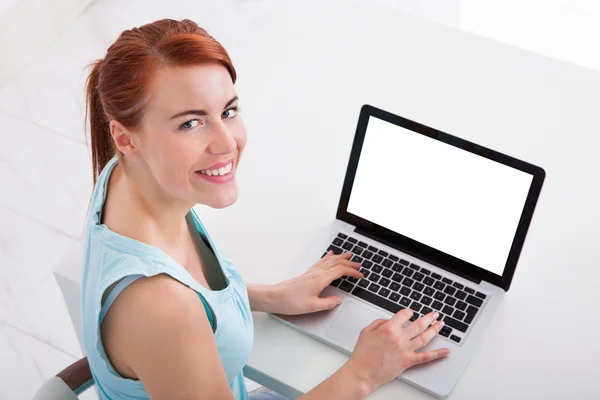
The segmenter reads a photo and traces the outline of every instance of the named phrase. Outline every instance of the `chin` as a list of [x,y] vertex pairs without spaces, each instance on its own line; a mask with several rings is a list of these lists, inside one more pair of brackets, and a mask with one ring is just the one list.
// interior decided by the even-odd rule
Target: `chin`
[[216,209],[220,209],[228,207],[234,204],[237,201],[238,195],[236,190],[235,193],[231,193],[230,195],[226,196],[221,196],[213,198],[209,201],[205,203],[207,205],[211,207]]

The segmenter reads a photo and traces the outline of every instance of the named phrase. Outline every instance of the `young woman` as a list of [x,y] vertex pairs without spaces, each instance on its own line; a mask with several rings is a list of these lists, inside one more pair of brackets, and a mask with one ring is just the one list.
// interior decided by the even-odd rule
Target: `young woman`
[[[214,243],[192,206],[199,203],[219,209],[232,205],[237,199],[236,173],[247,140],[235,90],[236,72],[226,51],[218,42],[190,20],[177,21],[165,19],[123,32],[102,59],[95,61],[87,83],[87,116],[90,126],[94,180],[95,185],[86,222],[83,297],[84,346],[101,399],[248,399],[241,370],[249,358],[253,337],[251,310],[287,314],[298,314],[330,309],[339,304],[338,297],[319,298],[319,294],[332,281],[346,274],[360,279],[359,264],[349,261],[350,254],[338,255],[328,254],[300,276],[276,285],[246,285],[224,252]],[[388,320],[378,319],[362,331],[355,351],[342,368],[302,398],[309,399],[362,399],[410,366],[447,356],[447,349],[416,353],[436,335],[443,324],[433,312],[402,328],[413,312],[405,309]]]

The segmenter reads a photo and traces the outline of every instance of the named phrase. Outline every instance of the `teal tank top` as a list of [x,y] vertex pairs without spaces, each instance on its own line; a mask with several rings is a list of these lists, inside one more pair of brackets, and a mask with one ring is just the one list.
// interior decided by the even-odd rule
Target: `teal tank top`
[[[207,243],[214,253],[220,266],[227,285],[223,290],[211,290],[199,284],[184,268],[160,249],[116,233],[101,223],[101,216],[106,197],[109,177],[118,161],[116,156],[109,161],[100,174],[94,189],[85,227],[82,291],[82,321],[83,343],[100,399],[149,399],[141,381],[121,377],[111,364],[105,352],[100,333],[100,324],[111,304],[126,286],[140,277],[167,274],[195,291],[203,303],[214,333],[219,355],[235,400],[248,398],[242,371],[249,358],[253,340],[253,323],[246,286],[240,274],[227,256],[213,241],[195,211],[191,210],[191,217],[199,234]],[[113,288],[103,302],[105,291],[112,286]]]

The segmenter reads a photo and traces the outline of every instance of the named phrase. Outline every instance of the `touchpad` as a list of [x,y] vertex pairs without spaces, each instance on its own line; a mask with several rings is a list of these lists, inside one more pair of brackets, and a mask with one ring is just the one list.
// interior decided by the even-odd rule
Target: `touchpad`
[[332,339],[352,349],[354,348],[362,329],[370,324],[375,320],[383,316],[378,314],[352,302],[348,301],[343,304],[343,308],[338,314],[336,318],[325,334]]

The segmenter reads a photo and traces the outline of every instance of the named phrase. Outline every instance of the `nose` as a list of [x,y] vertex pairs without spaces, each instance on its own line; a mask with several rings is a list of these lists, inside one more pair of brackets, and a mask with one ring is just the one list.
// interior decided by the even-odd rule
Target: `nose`
[[227,127],[224,122],[220,120],[220,121],[215,124],[212,134],[212,139],[210,144],[208,148],[208,151],[213,154],[226,154],[234,152],[237,146],[237,144],[233,136],[229,132]]

